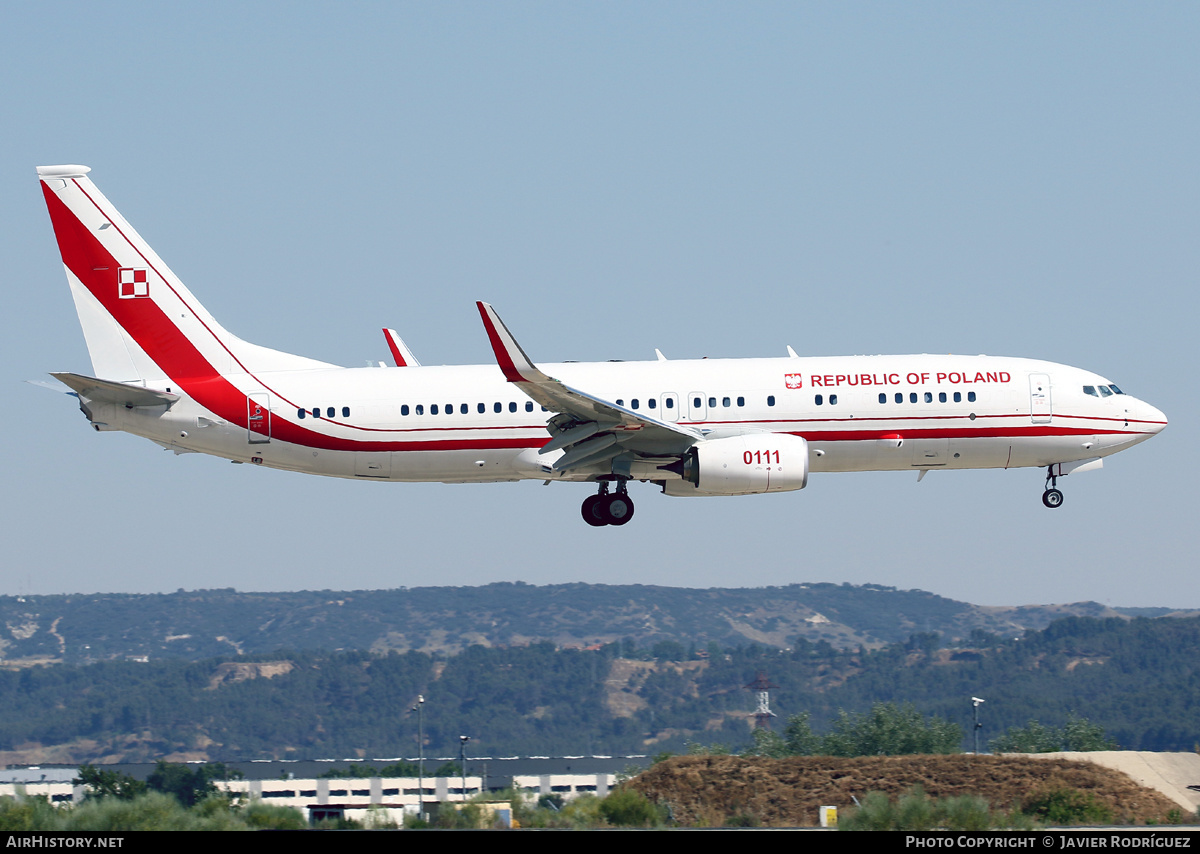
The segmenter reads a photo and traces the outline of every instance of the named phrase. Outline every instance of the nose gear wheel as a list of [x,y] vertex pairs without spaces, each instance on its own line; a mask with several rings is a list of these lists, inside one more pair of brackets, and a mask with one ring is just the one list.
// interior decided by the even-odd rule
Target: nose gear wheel
[[1042,503],[1048,508],[1054,509],[1062,505],[1064,498],[1063,493],[1056,488],[1057,476],[1053,474],[1054,466],[1047,466],[1046,484],[1046,488],[1042,496]]

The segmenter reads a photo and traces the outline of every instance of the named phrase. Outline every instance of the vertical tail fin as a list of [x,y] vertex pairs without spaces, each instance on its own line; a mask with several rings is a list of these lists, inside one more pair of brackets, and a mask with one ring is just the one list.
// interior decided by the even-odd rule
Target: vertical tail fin
[[87,177],[89,167],[72,165],[38,167],[38,173],[96,377],[124,382],[140,382],[322,367],[328,364],[249,344],[223,329]]

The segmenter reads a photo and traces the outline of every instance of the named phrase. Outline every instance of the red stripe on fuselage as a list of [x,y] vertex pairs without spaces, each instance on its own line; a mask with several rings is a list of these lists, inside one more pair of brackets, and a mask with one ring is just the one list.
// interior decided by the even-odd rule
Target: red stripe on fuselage
[[[64,264],[155,363],[192,399],[219,417],[243,428],[247,426],[246,394],[223,377],[152,299],[119,299],[117,282],[119,262],[43,181],[43,191]],[[406,441],[361,441],[333,437],[293,424],[277,412],[272,417],[272,439],[318,449],[350,451],[412,451],[538,447],[545,442],[536,438],[441,439]],[[219,345],[256,383],[293,408],[295,404],[247,370],[216,333],[188,306],[189,311]],[[188,305],[170,285],[167,277],[154,267],[94,200],[80,190],[180,301]]]
[[[152,299],[120,299],[118,295],[118,261],[43,181],[43,192],[65,265],[158,366],[189,396],[219,417],[243,428],[247,426],[246,394],[223,376]],[[538,438],[420,439],[404,441],[365,441],[332,437],[303,427],[274,412],[272,418],[272,439],[312,448],[342,451],[411,451],[511,449],[541,446],[545,442]],[[1037,425],[999,428],[906,428],[902,434],[909,439],[949,439],[1068,436],[1093,434],[1144,435],[1140,432]],[[80,187],[86,197],[180,301],[226,354],[259,386],[293,408],[298,406],[250,372],[220,337],[171,286],[169,281],[137,248],[136,244],[110,219],[101,207]],[[479,309],[500,368],[509,382],[525,382],[509,355],[496,328],[481,304]],[[869,441],[881,438],[881,430],[809,430],[802,428],[788,431],[813,441]],[[898,416],[888,420],[944,420],[962,416]],[[386,430],[334,422],[348,429],[379,433]],[[515,429],[492,426],[460,429]],[[425,432],[425,428],[414,428],[410,432]],[[746,424],[734,421],[709,423]],[[1024,415],[980,417],[1029,417]],[[459,428],[427,428],[439,431]]]

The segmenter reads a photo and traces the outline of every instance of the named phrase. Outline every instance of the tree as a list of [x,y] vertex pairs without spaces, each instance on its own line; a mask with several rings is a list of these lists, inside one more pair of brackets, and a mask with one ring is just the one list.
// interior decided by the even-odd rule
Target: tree
[[866,714],[854,715],[841,710],[831,732],[822,739],[823,753],[834,756],[897,755],[914,754],[943,754],[960,752],[963,735],[960,725],[935,716],[926,720],[911,704],[877,703]]
[[781,758],[792,755],[784,738],[771,730],[764,728],[757,728],[752,731],[752,735],[754,743],[753,747],[746,751],[743,755],[771,758]]
[[809,723],[809,713],[805,712],[789,717],[784,734],[785,743],[789,755],[798,755],[805,756],[821,754],[822,738],[814,732]]
[[111,797],[122,800],[131,800],[147,791],[147,784],[128,775],[117,771],[103,770],[89,764],[80,765],[78,776],[72,780],[72,785],[88,787],[88,798],[102,799]]
[[1100,725],[1092,723],[1084,718],[1071,713],[1067,716],[1067,721],[1062,730],[1064,748],[1068,751],[1077,751],[1082,752],[1095,751],[1114,750],[1118,748],[1117,742],[1107,736],[1104,730]]
[[1003,734],[989,742],[991,750],[996,753],[1040,753],[1055,752],[1061,750],[1061,740],[1058,730],[1042,725],[1039,721],[1031,719],[1025,727],[1012,727]]
[[171,795],[185,807],[190,807],[206,798],[220,793],[213,781],[219,779],[241,778],[241,772],[228,770],[223,763],[207,763],[193,768],[160,760],[155,769],[147,778],[146,785],[152,790]]
[[1035,720],[1030,720],[1025,727],[1013,727],[989,743],[992,751],[998,753],[1044,753],[1064,751],[1086,752],[1118,749],[1116,741],[1108,737],[1103,728],[1074,713],[1069,713],[1065,725],[1061,728],[1048,727]]

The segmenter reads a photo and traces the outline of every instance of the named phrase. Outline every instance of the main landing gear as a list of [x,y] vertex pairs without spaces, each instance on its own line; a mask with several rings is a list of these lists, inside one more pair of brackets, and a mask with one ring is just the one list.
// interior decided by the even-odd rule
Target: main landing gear
[[1056,488],[1057,476],[1053,474],[1054,466],[1047,466],[1046,484],[1046,488],[1042,496],[1042,503],[1048,508],[1052,509],[1061,506],[1064,500],[1063,493]]
[[609,493],[609,481],[601,481],[598,493],[585,499],[581,508],[581,515],[589,525],[597,527],[609,525],[620,526],[629,522],[634,514],[634,504],[628,495],[626,482],[622,480],[617,483],[616,493]]

